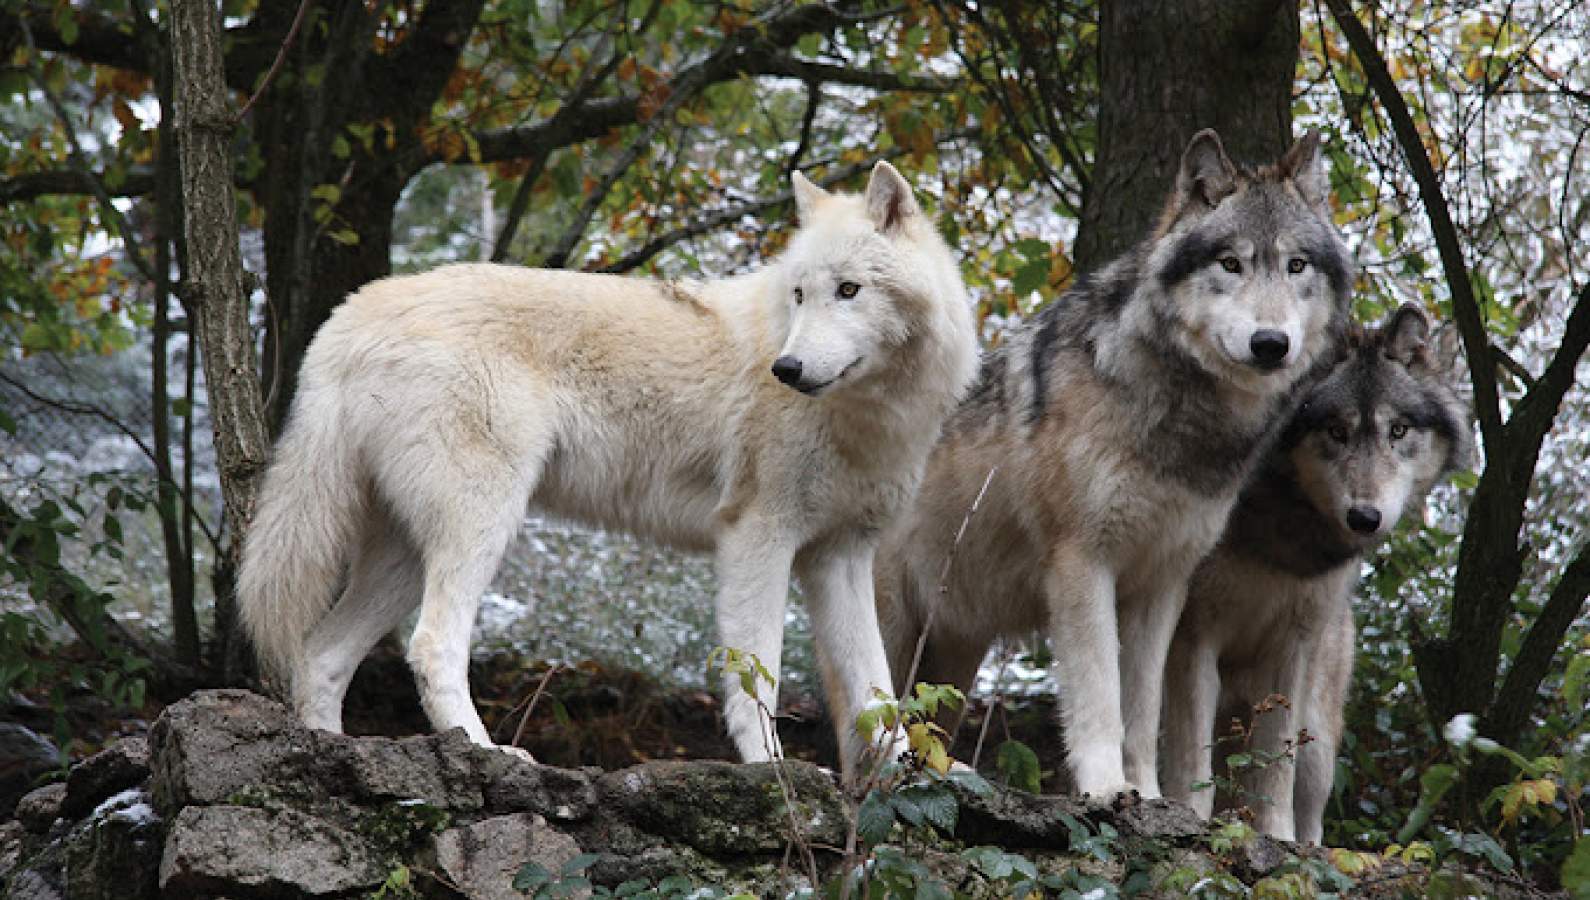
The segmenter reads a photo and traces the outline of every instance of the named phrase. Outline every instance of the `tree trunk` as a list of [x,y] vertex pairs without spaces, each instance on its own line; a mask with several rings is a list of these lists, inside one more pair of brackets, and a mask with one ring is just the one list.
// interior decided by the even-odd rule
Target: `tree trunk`
[[[189,254],[188,306],[196,320],[208,390],[225,516],[231,537],[217,563],[217,584],[231,584],[245,532],[254,512],[258,482],[269,448],[248,313],[248,288],[240,256],[230,143],[236,122],[223,77],[220,23],[217,8],[207,0],[173,0],[171,24],[177,144],[181,171],[183,208]],[[216,630],[224,679],[231,681],[233,653],[227,652],[235,631],[235,596],[230,589],[216,592]]]
[[1078,270],[1091,271],[1133,246],[1152,229],[1190,137],[1203,128],[1216,128],[1231,158],[1240,163],[1271,163],[1291,145],[1291,90],[1299,52],[1300,28],[1297,4],[1277,0],[1112,0],[1101,4],[1100,43],[1101,96],[1096,160],[1073,254]]

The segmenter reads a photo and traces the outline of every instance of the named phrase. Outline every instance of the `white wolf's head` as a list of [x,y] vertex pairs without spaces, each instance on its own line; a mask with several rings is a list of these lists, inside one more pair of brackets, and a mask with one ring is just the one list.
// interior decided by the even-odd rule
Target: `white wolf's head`
[[[914,336],[949,331],[968,348],[962,357],[975,352],[964,289],[955,262],[918,205],[908,184],[891,165],[879,162],[862,196],[831,194],[796,172],[791,180],[801,227],[780,262],[775,290],[781,291],[787,328],[771,369],[774,376],[789,387],[814,396],[858,385],[901,364],[900,351]],[[928,327],[928,317],[949,316],[966,320],[962,328]]]
[[1367,550],[1392,530],[1409,505],[1418,503],[1443,473],[1470,467],[1473,443],[1464,407],[1447,381],[1452,366],[1429,348],[1429,322],[1418,305],[1406,304],[1375,332],[1352,334],[1347,355],[1322,381],[1311,387],[1282,440],[1282,446],[1297,474],[1297,481],[1311,504],[1333,523],[1339,535],[1350,544]]
[[1185,150],[1177,180],[1148,259],[1147,272],[1163,288],[1158,313],[1182,324],[1171,331],[1202,368],[1237,385],[1268,394],[1291,383],[1333,344],[1344,321],[1351,281],[1351,262],[1330,217],[1327,181],[1317,132],[1309,132],[1274,166],[1247,173],[1233,165],[1212,129],[1197,133]]

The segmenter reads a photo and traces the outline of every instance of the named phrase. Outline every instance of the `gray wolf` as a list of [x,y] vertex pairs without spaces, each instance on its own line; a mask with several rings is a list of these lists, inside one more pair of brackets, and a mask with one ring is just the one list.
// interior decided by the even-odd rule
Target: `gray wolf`
[[[1260,765],[1237,776],[1245,796],[1240,799],[1255,809],[1255,826],[1273,837],[1319,843],[1342,729],[1342,707],[1351,676],[1355,636],[1351,600],[1364,554],[1387,536],[1408,509],[1416,509],[1438,477],[1467,465],[1473,444],[1462,404],[1449,384],[1450,363],[1432,352],[1426,315],[1415,304],[1397,309],[1377,331],[1352,333],[1347,354],[1321,382],[1311,387],[1277,445],[1245,489],[1217,549],[1198,567],[1166,669],[1163,760],[1166,794],[1192,803],[1207,818],[1216,798],[1210,789],[1193,790],[1216,770],[1209,748],[1232,717],[1249,722],[1251,745]],[[1295,759],[1280,758],[1301,727],[1312,739],[1295,748]],[[1288,699],[1255,716],[1255,706],[1278,694]],[[1214,757],[1237,751],[1227,743],[1215,744]]]
[[[406,652],[427,714],[435,729],[463,728],[477,744],[492,745],[468,692],[469,640],[479,600],[528,508],[714,556],[720,584],[716,610],[722,645],[754,653],[777,676],[791,574],[803,589],[848,765],[862,749],[848,722],[890,679],[872,597],[871,567],[880,533],[913,496],[941,424],[976,373],[976,327],[957,263],[897,171],[879,163],[862,196],[831,194],[796,173],[793,190],[801,226],[780,258],[757,272],[724,280],[682,283],[470,263],[374,282],[350,297],[320,330],[307,354],[292,414],[262,485],[258,513],[247,535],[239,579],[241,615],[263,660],[287,681],[299,716],[310,726],[340,731],[342,702],[353,671],[374,644],[417,607],[420,613]],[[765,760],[777,749],[752,700],[728,677],[725,716],[739,753],[747,760]]]
[[[1352,275],[1349,257],[1331,220],[1317,134],[1302,138],[1276,165],[1249,172],[1232,165],[1213,130],[1190,140],[1159,225],[1137,248],[1079,283],[988,354],[973,392],[947,423],[912,513],[884,540],[877,590],[893,671],[905,675],[920,634],[927,633],[919,679],[968,687],[994,638],[1043,630],[1052,643],[1069,767],[1076,790],[1101,797],[1128,790],[1159,796],[1155,757],[1163,663],[1194,566],[1214,545],[1247,476],[1291,411],[1298,381],[1340,341]],[[942,593],[938,581],[959,521],[995,466],[999,468],[955,558]]]

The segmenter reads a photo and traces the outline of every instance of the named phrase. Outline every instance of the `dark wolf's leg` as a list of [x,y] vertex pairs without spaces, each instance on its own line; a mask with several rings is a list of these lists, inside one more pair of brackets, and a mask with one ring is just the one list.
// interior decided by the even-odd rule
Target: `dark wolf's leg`
[[1162,709],[1163,745],[1160,759],[1165,796],[1186,802],[1205,819],[1213,814],[1214,792],[1212,786],[1196,790],[1193,785],[1211,782],[1212,776],[1212,739],[1220,686],[1216,648],[1206,645],[1196,635],[1179,633],[1173,642],[1166,668]]

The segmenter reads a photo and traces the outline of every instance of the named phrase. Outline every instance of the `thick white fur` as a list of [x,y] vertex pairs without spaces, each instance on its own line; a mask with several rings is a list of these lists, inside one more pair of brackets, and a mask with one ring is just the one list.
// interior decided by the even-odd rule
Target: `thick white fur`
[[[975,373],[975,328],[957,263],[892,167],[880,163],[864,196],[830,195],[796,176],[801,228],[782,257],[756,274],[692,285],[490,265],[461,265],[375,282],[352,296],[321,329],[306,355],[292,417],[264,481],[257,518],[248,532],[239,584],[242,616],[264,661],[291,679],[292,701],[310,726],[340,731],[342,700],[354,670],[372,646],[417,605],[421,613],[407,651],[427,714],[437,730],[461,727],[479,744],[491,744],[467,689],[469,638],[478,603],[528,506],[554,515],[636,534],[674,547],[715,553],[720,582],[717,609],[722,645],[754,652],[776,677],[791,573],[805,591],[847,768],[861,749],[850,723],[873,689],[891,687],[872,597],[871,566],[878,533],[913,497],[940,425]],[[731,678],[726,681],[728,728],[745,760],[766,760],[774,746],[755,707]],[[793,355],[805,362],[813,396],[779,383],[769,371],[774,358]],[[835,295],[846,280],[861,286],[853,300]]]

